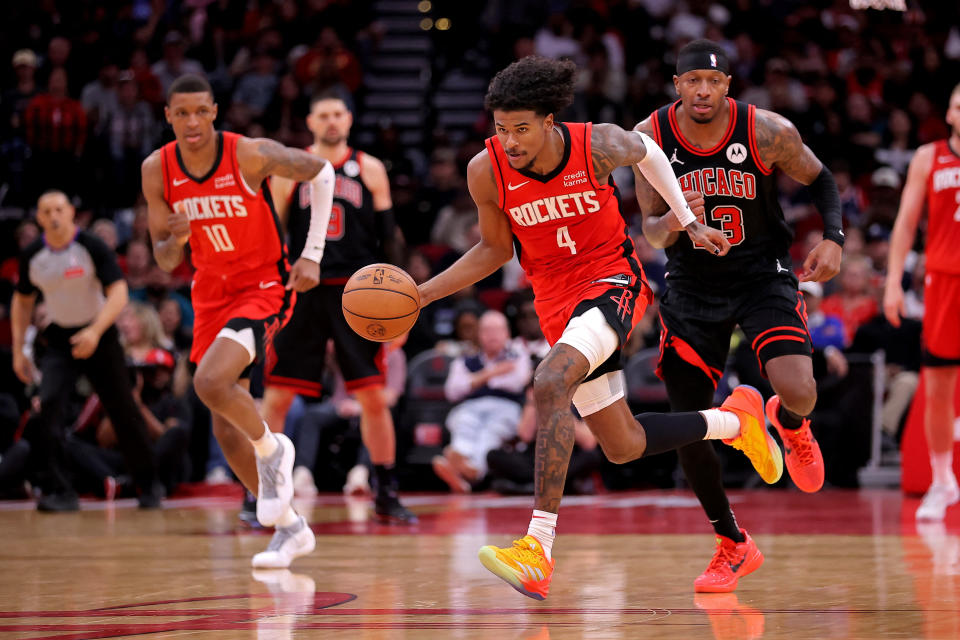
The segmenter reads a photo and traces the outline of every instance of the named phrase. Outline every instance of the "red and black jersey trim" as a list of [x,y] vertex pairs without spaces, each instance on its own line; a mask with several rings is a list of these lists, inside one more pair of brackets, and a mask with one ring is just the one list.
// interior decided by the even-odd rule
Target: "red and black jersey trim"
[[505,200],[506,196],[505,189],[505,182],[502,168],[500,164],[500,156],[495,145],[494,138],[490,138],[487,142],[489,152],[488,154],[492,159],[492,164],[496,171],[496,175],[498,182],[498,205],[501,210],[505,210]]
[[702,156],[710,156],[716,153],[726,145],[732,136],[736,126],[738,111],[737,102],[728,97],[727,100],[729,107],[730,115],[727,129],[720,141],[713,147],[709,149],[700,149],[694,146],[687,141],[681,131],[676,116],[676,109],[682,102],[678,100],[668,108],[668,119],[671,130],[678,143],[687,151],[695,155]]
[[770,175],[773,170],[765,165],[760,155],[757,143],[755,126],[756,120],[756,107],[752,104],[748,106],[748,137],[750,152],[753,156],[754,162],[759,170],[765,175]]
[[583,152],[584,163],[591,185],[599,191],[600,187],[595,175],[595,171],[591,157],[592,153],[591,135],[592,131],[592,123],[586,123],[583,128],[583,144],[582,148]]
[[214,175],[218,169],[222,161],[224,148],[224,137],[222,132],[217,132],[217,150],[214,162],[211,167],[204,176],[199,178],[194,176],[185,168],[178,142],[175,147],[175,153],[178,164],[184,175],[200,185]]
[[650,117],[652,125],[653,131],[653,137],[658,146],[662,147],[663,146],[662,142],[659,119],[658,110],[655,110]]

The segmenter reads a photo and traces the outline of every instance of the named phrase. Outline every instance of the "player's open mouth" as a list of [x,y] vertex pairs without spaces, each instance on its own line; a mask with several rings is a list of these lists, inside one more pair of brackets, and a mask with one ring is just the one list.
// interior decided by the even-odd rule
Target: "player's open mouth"
[[185,138],[187,142],[192,143],[196,143],[200,141],[202,137],[201,134],[188,134]]
[[709,112],[712,107],[708,104],[694,104],[693,107],[694,111],[701,113],[705,113]]

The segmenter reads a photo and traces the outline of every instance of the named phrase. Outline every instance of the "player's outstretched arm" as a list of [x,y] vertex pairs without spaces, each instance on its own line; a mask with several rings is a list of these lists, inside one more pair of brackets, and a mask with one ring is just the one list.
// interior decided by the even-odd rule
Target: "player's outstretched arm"
[[419,286],[421,306],[450,295],[486,277],[511,259],[513,255],[512,235],[508,219],[499,206],[498,192],[492,166],[485,150],[476,155],[468,166],[468,186],[472,197],[478,208],[481,240],[447,269]]
[[600,183],[605,183],[611,172],[618,166],[636,166],[639,172],[657,192],[675,214],[680,224],[694,243],[702,245],[709,251],[719,256],[725,255],[731,247],[723,232],[701,224],[689,206],[667,158],[651,137],[641,131],[626,131],[616,125],[600,123],[593,126],[591,139],[592,157],[595,175]]
[[320,273],[319,265],[322,259],[331,212],[335,181],[335,175],[331,163],[320,157],[303,150],[287,147],[275,141],[261,138],[241,138],[237,148],[238,163],[245,180],[253,188],[258,188],[268,176],[273,175],[299,182],[308,180],[311,185],[311,218],[305,245],[300,257],[291,269],[286,288],[301,292],[311,289],[319,283]]
[[807,256],[802,266],[801,281],[826,281],[835,276],[840,268],[844,238],[842,228],[842,216],[839,192],[834,178],[829,170],[803,142],[795,126],[787,119],[771,111],[756,109],[755,133],[759,156],[758,161],[767,168],[777,167],[789,176],[808,187],[813,201],[823,219],[824,229],[824,239]]
[[161,150],[156,150],[144,160],[141,167],[142,181],[142,188],[148,207],[148,225],[151,238],[154,256],[159,266],[166,271],[173,271],[184,258],[183,246],[190,240],[190,225],[186,213],[175,213],[164,200]]
[[[664,248],[671,245],[675,242],[683,228],[676,214],[672,212],[660,193],[649,183],[640,171],[638,165],[633,165],[635,192],[643,218],[642,229],[646,239],[654,248]],[[702,223],[705,202],[701,193],[693,191],[684,191],[684,197],[698,221]],[[653,131],[651,120],[648,118],[635,126],[634,130],[652,137]]]
[[891,325],[898,327],[904,310],[902,282],[906,258],[914,242],[917,228],[922,213],[927,183],[932,167],[935,149],[931,143],[920,147],[911,160],[905,185],[902,193],[898,212],[891,237],[883,301],[884,314]]

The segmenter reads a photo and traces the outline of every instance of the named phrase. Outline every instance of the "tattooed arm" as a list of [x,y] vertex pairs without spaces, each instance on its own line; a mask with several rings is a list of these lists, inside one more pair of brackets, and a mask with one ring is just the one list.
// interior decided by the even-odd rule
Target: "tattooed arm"
[[795,126],[787,119],[773,112],[757,109],[755,125],[755,135],[761,162],[769,169],[776,167],[802,184],[807,185],[824,223],[824,238],[807,256],[802,266],[801,281],[827,281],[838,273],[841,265],[843,240],[842,221],[839,193],[832,174],[803,142]]
[[[675,242],[683,228],[659,192],[651,186],[640,171],[638,166],[633,166],[635,190],[643,218],[642,227],[645,238],[654,248],[663,248],[671,245]],[[684,191],[684,197],[699,222],[703,222],[704,202],[703,195],[695,191]],[[653,133],[652,121],[648,118],[634,126],[634,131],[640,131],[652,137]]]
[[310,181],[328,162],[322,158],[306,151],[287,147],[275,141],[262,138],[240,138],[237,147],[238,162],[244,178],[251,188],[258,189],[265,178],[271,175],[281,176],[297,182]]
[[[646,134],[626,131],[613,124],[595,124],[593,128],[591,140],[593,166],[598,182],[605,183],[616,166],[635,165],[643,177],[677,213],[686,212],[689,207],[668,161],[662,150]],[[682,227],[687,232],[694,244],[702,245],[713,254],[723,256],[729,251],[730,245],[722,231],[700,224],[693,213],[692,221]]]
[[757,108],[755,126],[757,147],[763,164],[769,169],[776,167],[797,181],[805,185],[810,185],[817,177],[824,166],[815,155],[803,142],[795,126],[787,119],[773,112]]

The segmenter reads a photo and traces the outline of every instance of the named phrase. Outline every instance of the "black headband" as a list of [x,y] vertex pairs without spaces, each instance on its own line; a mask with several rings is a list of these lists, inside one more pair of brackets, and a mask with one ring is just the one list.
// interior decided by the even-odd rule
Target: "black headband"
[[719,48],[716,52],[702,51],[692,51],[682,52],[678,57],[676,68],[676,72],[678,76],[692,70],[713,70],[720,71],[728,75],[730,70],[728,58]]

